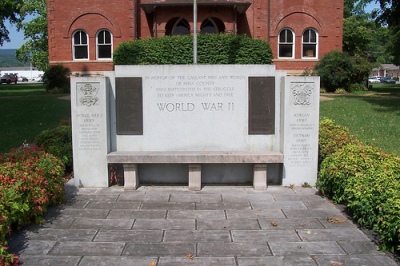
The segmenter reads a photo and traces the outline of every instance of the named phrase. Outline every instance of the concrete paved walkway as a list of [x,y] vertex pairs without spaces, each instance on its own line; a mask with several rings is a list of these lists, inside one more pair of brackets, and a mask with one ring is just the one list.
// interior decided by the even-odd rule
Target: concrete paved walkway
[[207,186],[199,192],[188,191],[187,187],[166,186],[162,187],[142,186],[137,191],[125,192],[122,187],[113,187],[105,189],[80,189],[70,194],[66,205],[51,210],[47,216],[46,223],[40,226],[32,226],[14,236],[10,242],[11,250],[20,254],[24,265],[108,265],[174,265],[240,265],[372,265],[397,265],[395,261],[378,250],[370,239],[342,214],[342,212],[327,200],[316,195],[316,189],[306,188],[296,188],[270,187],[265,191],[254,191],[251,187]]

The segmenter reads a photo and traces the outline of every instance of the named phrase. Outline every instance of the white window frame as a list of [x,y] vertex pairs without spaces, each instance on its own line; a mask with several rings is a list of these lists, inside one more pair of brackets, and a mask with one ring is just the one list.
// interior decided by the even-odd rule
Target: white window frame
[[[90,55],[89,46],[89,37],[86,31],[85,31],[81,29],[80,30],[76,30],[72,35],[72,44],[73,60],[89,60]],[[75,55],[76,55],[75,50],[76,47],[83,47],[86,46],[87,50],[87,58],[76,58]],[[79,33],[82,32],[86,35],[87,44],[82,44],[82,40],[80,40],[80,42],[79,44],[75,44],[75,35]],[[80,38],[81,39],[81,35]]]
[[[278,37],[278,59],[294,59],[295,57],[295,35],[293,31],[289,28],[284,28],[279,32]],[[280,56],[281,47],[280,46],[283,45],[291,45],[292,52],[292,56]],[[288,43],[286,39],[283,43],[282,41],[281,43],[280,36],[283,31],[287,31],[291,33],[292,35],[293,41]]]
[[[302,35],[302,59],[318,59],[318,50],[319,38],[318,31],[312,28],[308,28],[306,29],[305,29]],[[315,52],[314,56],[308,56],[303,53],[305,53],[304,48],[305,45],[315,45]],[[316,36],[315,42],[312,42],[311,39],[311,34],[309,34],[309,40],[305,41],[304,40],[304,35],[306,32],[307,31],[311,31],[315,33],[315,38]]]
[[[113,55],[113,36],[111,32],[109,30],[105,29],[102,29],[98,31],[96,35],[96,59],[99,60],[108,60],[112,59]],[[106,57],[102,58],[99,57],[99,46],[110,46],[111,51],[110,52],[110,57]],[[108,32],[110,35],[110,43],[106,43],[100,44],[99,41],[99,34],[103,33],[104,35],[104,32]],[[105,37],[104,40],[105,42]]]

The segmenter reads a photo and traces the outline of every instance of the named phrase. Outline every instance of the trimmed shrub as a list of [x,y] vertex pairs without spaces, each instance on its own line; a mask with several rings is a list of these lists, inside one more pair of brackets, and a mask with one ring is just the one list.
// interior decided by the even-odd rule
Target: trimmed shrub
[[[271,64],[273,56],[270,45],[265,40],[253,39],[244,35],[222,34],[200,34],[198,37],[198,64]],[[180,36],[166,36],[158,38],[153,38],[136,40],[123,43],[118,46],[113,55],[115,65],[127,65],[170,64],[193,64],[193,36],[187,35]]]
[[319,130],[319,161],[320,163],[328,156],[332,154],[346,145],[352,143],[359,143],[356,137],[349,132],[348,128],[340,126],[335,124],[333,120],[325,118],[320,121]]
[[69,93],[70,91],[70,78],[69,80],[70,71],[69,69],[60,64],[56,65],[53,65],[48,68],[45,72],[43,76],[43,81],[47,91],[53,93]]
[[70,123],[68,124],[64,124],[52,129],[45,130],[38,134],[35,139],[35,143],[38,147],[46,152],[51,154],[62,160],[66,167],[68,171],[72,170],[73,164],[72,141],[72,127]]
[[371,146],[366,145],[348,144],[334,153],[324,159],[321,164],[317,182],[317,186],[322,193],[324,195],[334,200],[334,202],[348,204],[344,195],[345,188],[348,186],[348,179],[353,177],[358,178],[362,178],[365,173],[369,169],[376,169],[388,156],[381,151]]

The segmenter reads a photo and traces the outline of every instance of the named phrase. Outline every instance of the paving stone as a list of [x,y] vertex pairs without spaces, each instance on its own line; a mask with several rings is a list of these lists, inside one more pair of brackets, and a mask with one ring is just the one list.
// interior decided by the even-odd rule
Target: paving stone
[[89,202],[85,207],[85,209],[103,209],[107,210],[116,209],[123,209],[138,210],[141,204],[141,202]]
[[312,256],[267,256],[269,257],[249,258],[239,257],[238,260],[238,266],[263,266],[267,265],[276,266],[290,266],[294,265],[299,266],[316,266],[316,265],[315,261],[310,257]]
[[83,241],[77,242],[71,242],[57,242],[54,246],[49,253],[50,255],[73,256],[116,256],[121,254],[125,245],[125,242],[81,242]]
[[334,216],[336,217],[327,217],[318,219],[324,226],[325,228],[332,229],[348,228],[352,228],[354,230],[359,230],[357,225],[352,222],[352,221],[347,219],[344,217],[340,217]]
[[260,229],[260,225],[258,223],[256,219],[202,219],[198,219],[197,222],[197,230],[231,230],[235,229],[240,230],[255,230]]
[[227,243],[223,244],[219,243],[198,243],[198,256],[206,256],[225,257],[229,256],[248,257],[259,257],[272,255],[271,251],[269,248],[268,244],[258,243],[251,243],[244,242],[240,243]]
[[382,255],[383,253],[379,251],[378,252],[378,247],[368,239],[369,240],[359,241],[346,241],[348,242],[339,241],[338,244],[345,250],[347,254],[352,255],[363,255],[361,254],[370,255]]
[[75,209],[70,208],[60,211],[60,212],[63,216],[76,217],[85,217],[89,218],[102,219],[106,218],[110,211],[109,210],[95,209]]
[[259,201],[275,201],[274,197],[270,194],[264,194],[240,194],[239,195],[233,194],[223,194],[222,197],[223,202],[239,202],[256,200]]
[[124,219],[165,219],[167,215],[167,211],[165,210],[130,210],[116,209],[110,211],[107,217],[107,219],[119,219],[117,218]]
[[298,229],[297,231],[299,235],[303,241],[312,241],[310,242],[317,241],[363,241],[361,240],[367,241],[369,240],[367,236],[362,232],[358,230],[348,229]]
[[81,218],[77,218],[74,222],[72,226],[73,228],[78,229],[131,229],[134,221],[133,219],[99,219]]
[[285,216],[281,210],[279,209],[264,210],[256,209],[258,210],[252,209],[254,210],[227,210],[225,211],[228,219],[233,219],[252,218],[256,219],[275,218],[285,218]]
[[183,257],[161,257],[159,260],[158,266],[208,266],[212,265],[225,266],[236,266],[235,258],[231,257],[211,257],[213,258],[205,257],[195,257],[192,259],[190,259],[186,257],[182,258]]
[[73,197],[69,199],[69,200],[77,202],[82,201],[97,201],[101,202],[105,201],[109,202],[116,201],[120,195],[118,194],[111,195],[113,194],[106,195],[92,194],[90,195],[76,195]]
[[19,254],[23,253],[24,254],[34,255],[43,254],[48,254],[49,251],[53,248],[56,243],[56,241],[42,240],[30,240],[28,244],[27,242],[23,247],[17,246],[19,247],[15,250],[12,251],[15,252]]
[[179,230],[194,230],[195,228],[195,219],[137,219],[133,227],[134,230],[166,230],[170,229]]
[[291,194],[295,194],[295,191],[292,189],[287,187],[277,186],[268,186],[267,190],[265,191],[273,195],[278,194],[286,194],[290,195]]
[[326,200],[303,200],[303,202],[307,207],[308,209],[313,210],[317,210],[321,209],[323,210],[332,208],[332,203]]
[[265,243],[271,241],[277,242],[281,242],[285,241],[287,242],[302,241],[294,230],[231,230],[233,242],[260,242]]
[[304,218],[298,219],[276,218],[273,218],[269,219],[260,219],[258,220],[260,225],[262,229],[269,229],[280,230],[284,229],[288,230],[301,229],[324,229],[325,227],[321,224],[319,220],[315,218]]
[[108,266],[112,265],[125,266],[145,265],[147,266],[152,264],[150,263],[156,263],[153,265],[156,265],[157,259],[157,257],[153,257],[139,258],[128,256],[84,256],[82,260],[79,265],[80,266],[94,266],[92,265],[101,266]]
[[196,219],[225,219],[225,212],[222,210],[181,210],[170,210],[169,212],[168,210],[167,218],[170,219],[187,219],[191,218]]
[[293,190],[296,194],[307,195],[307,194],[312,195],[318,194],[318,190],[314,188],[300,187],[294,187]]
[[194,210],[195,208],[195,203],[193,202],[155,202],[157,203],[149,202],[145,202],[143,203],[142,204],[141,209],[146,210]]
[[280,209],[287,210],[285,209],[303,210],[307,210],[307,208],[305,204],[301,201],[280,201],[272,202],[274,201],[269,202],[259,201],[251,201],[251,204],[254,209]]
[[320,201],[325,202],[325,201],[329,202],[328,200],[318,195],[308,194],[273,194],[273,198],[277,201]]
[[244,202],[220,203],[209,203],[199,202],[201,203],[196,203],[196,210],[233,210],[231,209],[240,210],[250,210],[251,208],[249,203],[248,202]]
[[316,256],[316,260],[319,265],[333,265],[337,264],[340,265],[352,265],[375,266],[377,265],[382,266],[395,266],[398,264],[389,258],[385,256],[381,256],[373,255],[375,256],[365,255],[342,255],[344,256],[336,255],[330,255],[328,256]]
[[289,218],[318,218],[325,219],[329,217],[342,219],[346,219],[339,210],[333,207],[332,208],[324,210],[305,210],[287,209],[283,210],[284,214]]
[[122,242],[143,243],[156,243],[162,241],[163,234],[163,230],[100,230],[96,236],[93,241],[100,242]]
[[75,200],[67,199],[64,205],[65,210],[66,209],[70,208],[77,209],[82,209],[86,207],[86,206],[89,202],[89,200]]
[[344,255],[346,254],[342,248],[336,242],[330,241],[324,242],[268,242],[274,256],[292,256],[313,255]]
[[169,201],[172,202],[201,202],[214,203],[218,203],[222,201],[221,196],[220,194],[171,194],[170,197]]
[[159,202],[157,201],[167,202],[169,201],[170,195],[168,194],[156,194],[150,195],[143,193],[129,192],[121,194],[118,198],[118,201],[130,201],[149,202]]
[[97,232],[97,230],[93,229],[56,229],[44,228],[31,233],[29,237],[34,240],[43,240],[64,241],[92,241]]
[[81,258],[80,256],[52,256],[32,255],[28,255],[22,254],[20,257],[21,265],[28,266],[30,265],[35,266],[50,266],[54,265],[61,266],[73,266],[78,265],[79,262]]
[[52,228],[67,229],[71,227],[73,223],[77,218],[75,217],[57,217],[59,218],[51,219],[46,219],[46,221],[44,224],[40,225],[43,228]]
[[231,238],[230,234],[228,230],[166,230],[164,238],[164,242],[189,242],[193,243],[208,242],[218,242],[227,243],[231,242]]
[[201,191],[198,191],[197,194],[231,194],[245,194],[247,188],[252,188],[250,185],[249,187],[243,186],[232,186],[226,185],[228,186],[223,185],[223,186],[214,185],[211,185],[207,186],[203,186]]
[[196,244],[190,243],[156,243],[144,244],[128,243],[123,251],[122,255],[131,256],[141,257],[150,256],[170,256],[172,257],[177,256],[184,257],[189,254],[196,255]]

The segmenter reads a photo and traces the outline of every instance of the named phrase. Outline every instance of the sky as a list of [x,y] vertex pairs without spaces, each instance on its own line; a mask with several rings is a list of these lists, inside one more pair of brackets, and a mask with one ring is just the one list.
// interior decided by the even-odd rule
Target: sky
[[[9,36],[11,41],[9,42],[4,42],[0,49],[17,49],[25,42],[23,34],[23,32],[18,32],[16,27],[15,25],[11,25],[7,22],[6,21],[6,26],[9,32],[10,32]],[[374,8],[379,8],[379,4],[377,4],[374,2],[369,4],[366,8],[366,12],[371,12]]]

